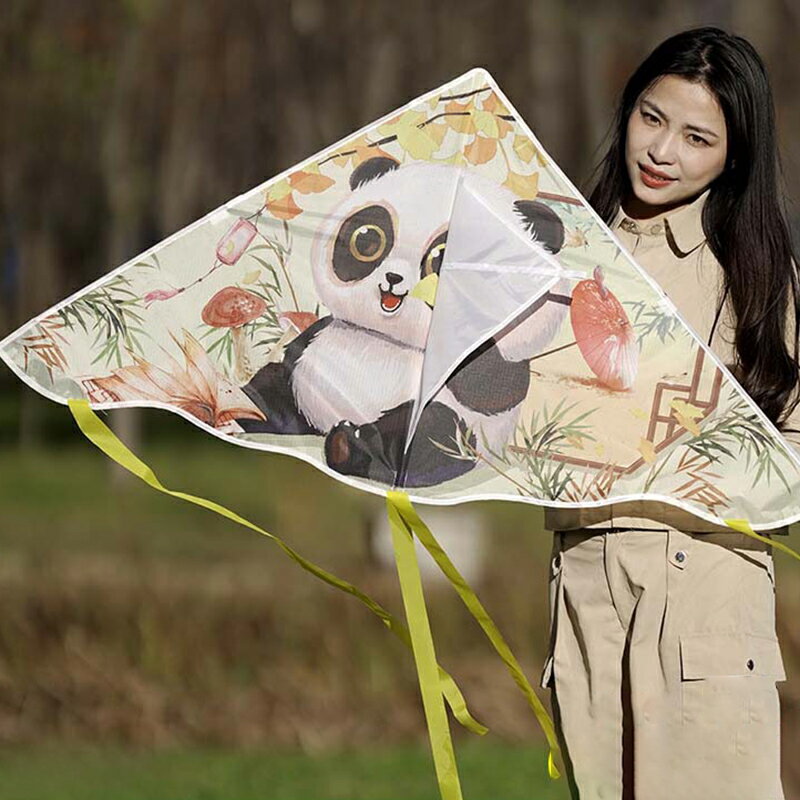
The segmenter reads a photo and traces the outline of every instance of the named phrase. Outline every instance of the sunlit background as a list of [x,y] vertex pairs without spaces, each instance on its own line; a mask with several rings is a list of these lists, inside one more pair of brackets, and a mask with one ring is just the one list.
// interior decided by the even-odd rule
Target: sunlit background
[[[34,315],[207,212],[366,124],[475,66],[487,67],[551,155],[580,188],[599,155],[619,92],[631,71],[660,40],[682,28],[712,22],[749,38],[764,57],[773,81],[791,222],[800,234],[800,2],[796,0],[503,0],[401,0],[272,0],[3,0],[0,20],[0,338]],[[65,408],[49,403],[0,367],[0,797],[23,798],[436,798],[412,656],[359,603],[309,578],[265,538],[150,490],[120,474],[75,431]],[[399,613],[402,608],[381,525],[382,499],[352,490],[292,458],[233,447],[164,412],[149,410],[113,414],[113,425],[170,486],[218,500],[284,538],[305,555],[359,586]],[[465,691],[474,714],[492,729],[484,739],[454,730],[465,793],[470,798],[567,798],[564,781],[548,782],[543,737],[522,696],[451,590],[430,574],[426,580],[438,655]],[[545,659],[549,539],[538,508],[483,502],[434,512],[420,511],[466,571],[536,686]],[[788,800],[800,796],[800,566],[777,553],[779,636],[789,679],[782,684],[784,780]]]

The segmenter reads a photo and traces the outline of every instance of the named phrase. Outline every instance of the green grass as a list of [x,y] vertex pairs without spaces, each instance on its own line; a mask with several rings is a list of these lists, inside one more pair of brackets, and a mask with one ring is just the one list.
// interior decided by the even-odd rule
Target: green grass
[[[0,771],[3,800],[180,800],[434,800],[439,797],[430,755],[426,749],[409,747],[308,756],[295,752],[212,750],[170,750],[154,752],[107,749],[67,749],[63,747],[0,751]],[[464,742],[456,748],[463,793],[471,800],[566,800],[568,796],[564,777],[555,782],[547,777],[545,750],[485,740]]]

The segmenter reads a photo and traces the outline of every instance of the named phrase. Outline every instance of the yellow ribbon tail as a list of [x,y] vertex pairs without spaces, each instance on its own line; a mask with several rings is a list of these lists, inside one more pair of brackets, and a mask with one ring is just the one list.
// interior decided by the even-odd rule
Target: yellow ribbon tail
[[744,519],[726,519],[725,523],[730,527],[738,532],[743,533],[782,551],[794,558],[800,561],[800,555],[794,549],[783,543],[756,533],[751,527],[748,521]]
[[401,518],[409,530],[416,535],[459,595],[469,611],[481,627],[492,645],[503,661],[516,684],[522,692],[540,724],[549,745],[548,764],[548,774],[553,779],[558,779],[561,775],[555,764],[555,757],[561,753],[552,720],[530,684],[519,663],[494,622],[474,592],[438,543],[429,529],[414,508],[407,494],[401,491],[392,491],[387,494],[387,502]]
[[436,775],[442,800],[461,800],[462,796],[452,740],[437,672],[435,651],[425,601],[412,533],[397,507],[391,500],[387,498],[387,510],[391,528],[396,564],[408,625],[411,635],[418,677]]
[[[168,495],[205,508],[266,537],[275,543],[285,554],[306,571],[328,584],[356,598],[380,619],[382,623],[413,652],[412,640],[408,628],[398,619],[369,596],[350,583],[341,579],[306,559],[282,540],[232,511],[215,502],[178,491],[170,490],[163,485],[149,467],[130,451],[93,411],[86,400],[70,399],[67,404],[79,428],[88,439],[111,459],[153,488]],[[477,734],[485,734],[488,729],[472,717],[462,693],[452,677],[441,667],[437,665],[437,675],[441,690],[457,721],[464,727]]]

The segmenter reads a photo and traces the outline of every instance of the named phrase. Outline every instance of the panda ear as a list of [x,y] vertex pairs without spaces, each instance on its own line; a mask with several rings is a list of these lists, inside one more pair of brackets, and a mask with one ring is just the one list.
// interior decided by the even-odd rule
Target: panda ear
[[565,237],[565,232],[562,220],[550,207],[539,201],[517,200],[514,204],[515,209],[523,219],[525,229],[534,236],[536,240],[541,243],[554,254],[559,252],[563,245]]
[[392,158],[387,156],[375,156],[360,163],[355,169],[350,177],[350,186],[353,191],[368,181],[378,178],[399,167],[399,162]]

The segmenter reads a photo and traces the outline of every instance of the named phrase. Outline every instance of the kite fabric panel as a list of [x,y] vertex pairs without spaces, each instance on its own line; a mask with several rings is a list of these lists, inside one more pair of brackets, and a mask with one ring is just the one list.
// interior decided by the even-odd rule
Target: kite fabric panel
[[475,68],[218,208],[31,321],[0,343],[0,356],[24,382],[55,401],[84,398],[96,409],[147,405],[177,412],[209,432],[244,446],[295,455],[352,485],[377,493],[404,489],[413,501],[437,503],[499,498],[566,508],[644,498],[672,504],[714,523],[742,517],[761,530],[800,519],[800,458],[680,316],[669,299],[627,252],[543,148],[486,71]]

